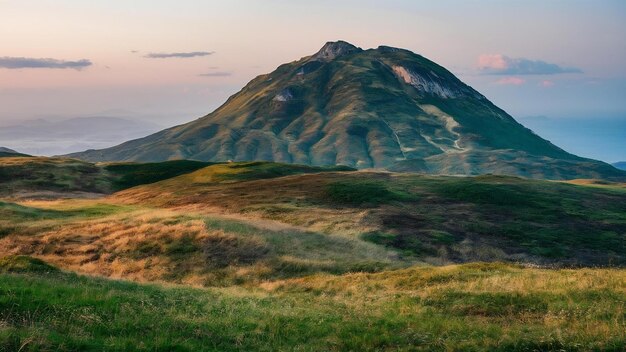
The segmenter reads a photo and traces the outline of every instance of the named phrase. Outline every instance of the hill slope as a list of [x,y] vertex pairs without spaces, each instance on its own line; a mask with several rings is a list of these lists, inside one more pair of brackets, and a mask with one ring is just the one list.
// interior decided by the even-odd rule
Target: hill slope
[[616,162],[618,163],[614,163],[613,166],[621,170],[626,170],[626,162]]
[[0,157],[13,157],[28,156],[28,155],[21,153],[18,152],[12,149],[4,147],[0,147]]
[[[476,261],[509,261],[548,265],[626,265],[626,190],[623,185],[603,181],[585,180],[576,181],[579,185],[502,176],[438,177],[401,173],[377,172],[261,162],[214,164],[203,168],[204,163],[175,161],[152,164],[128,164],[96,165],[71,159],[7,158],[0,165],[0,197],[7,197],[0,204],[0,252],[42,255],[55,264],[66,263],[70,268],[106,275],[118,272],[145,280],[187,281],[217,283],[258,280],[321,271],[377,270],[383,267],[421,262],[440,264]],[[95,200],[32,201],[32,199],[82,197],[98,193]],[[107,198],[101,196],[116,189],[126,189]]]
[[181,160],[158,163],[119,163],[95,164],[74,159],[62,158],[33,157],[12,154],[0,159],[0,197],[27,198],[65,198],[90,196],[107,194],[135,186],[159,181],[197,170],[213,163]]
[[191,159],[211,161],[240,161],[261,160],[314,165],[343,165],[359,168],[379,168],[440,174],[457,174],[468,175],[494,173],[553,179],[588,178],[625,178],[626,174],[607,164],[571,155],[536,135],[444,68],[410,51],[382,46],[376,49],[363,50],[345,42],[328,42],[318,53],[278,67],[274,72],[257,77],[215,111],[203,118],[107,149],[82,152],[70,155],[88,161],[159,161],[173,159]]
[[619,185],[583,186],[502,176],[456,177],[437,177],[385,172],[339,172],[305,173],[282,177],[265,177],[262,169],[292,168],[288,165],[257,163],[231,163],[211,166],[171,179],[122,191],[113,196],[116,201],[129,204],[213,212],[217,210],[229,213],[244,214],[248,217],[276,220],[323,233],[354,236],[396,251],[404,258],[415,258],[432,263],[506,260],[543,264],[592,265],[626,265],[626,191]]

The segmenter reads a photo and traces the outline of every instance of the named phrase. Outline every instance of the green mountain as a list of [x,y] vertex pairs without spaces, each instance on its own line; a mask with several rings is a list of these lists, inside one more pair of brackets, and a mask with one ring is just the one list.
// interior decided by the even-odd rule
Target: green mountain
[[623,179],[626,174],[607,164],[569,154],[524,127],[478,92],[462,82],[449,71],[426,58],[406,50],[383,46],[376,49],[363,50],[343,41],[328,43],[316,54],[280,66],[274,72],[255,78],[214,112],[194,121],[107,149],[86,151],[69,155],[87,161],[159,161],[175,159],[193,159],[205,161],[233,161],[262,160],[313,165],[343,165],[359,168],[378,168],[396,171],[414,171],[435,174],[470,175],[490,173],[553,179],[588,178]]
[[612,164],[615,168],[617,168],[621,170],[626,170],[626,162],[622,161],[624,162],[619,162]]

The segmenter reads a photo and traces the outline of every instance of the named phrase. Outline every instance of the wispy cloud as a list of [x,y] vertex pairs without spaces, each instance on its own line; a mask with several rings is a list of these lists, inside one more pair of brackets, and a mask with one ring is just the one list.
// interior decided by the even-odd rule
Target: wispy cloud
[[207,56],[214,54],[215,52],[196,51],[198,52],[185,52],[163,53],[149,53],[143,57],[147,58],[187,58]]
[[517,77],[506,77],[496,81],[496,84],[505,85],[521,85],[525,83],[526,82],[524,79]]
[[92,65],[92,61],[85,59],[74,61],[70,61],[47,58],[37,58],[15,57],[0,57],[0,68],[13,69],[36,68],[59,69],[74,69],[79,70]]
[[546,88],[547,88],[551,87],[555,85],[554,81],[548,80],[544,80],[539,83],[539,86]]
[[232,76],[232,73],[230,72],[208,72],[210,73],[206,73],[198,74],[198,76],[205,77],[223,77]]
[[572,67],[563,67],[556,64],[550,63],[540,60],[534,60],[523,58],[511,58],[501,54],[485,54],[478,57],[478,67],[483,74],[498,75],[548,75],[570,73],[582,73],[582,70]]

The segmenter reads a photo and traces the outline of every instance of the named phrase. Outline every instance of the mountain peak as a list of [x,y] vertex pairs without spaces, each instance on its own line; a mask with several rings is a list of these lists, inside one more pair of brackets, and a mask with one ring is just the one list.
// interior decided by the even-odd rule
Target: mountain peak
[[315,55],[282,65],[274,71],[254,80],[215,111],[192,122],[165,130],[144,138],[103,150],[78,153],[70,156],[93,161],[158,161],[180,158],[208,161],[271,161],[313,165],[344,165],[361,169],[370,168],[454,175],[466,175],[490,173],[554,179],[585,178],[624,179],[626,174],[606,164],[577,157],[564,151],[525,128],[479,93],[461,81],[451,72],[424,57],[405,50],[386,46],[364,50],[344,41],[327,42]]
[[344,55],[362,51],[362,49],[355,46],[345,41],[340,40],[335,42],[330,41],[325,44],[317,53],[312,56],[312,59],[316,60],[325,61],[330,61],[336,58]]

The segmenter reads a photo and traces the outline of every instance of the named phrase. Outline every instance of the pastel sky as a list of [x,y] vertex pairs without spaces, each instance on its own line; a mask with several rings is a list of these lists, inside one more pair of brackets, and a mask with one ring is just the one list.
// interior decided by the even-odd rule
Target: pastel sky
[[[77,0],[0,0],[0,125],[28,119],[98,115],[130,115],[152,120],[166,126],[186,122],[210,112],[256,75],[272,71],[279,65],[316,52],[326,41],[343,39],[363,48],[377,47],[382,44],[410,49],[446,67],[515,117],[541,116],[553,119],[615,119],[626,122],[626,0],[587,1],[569,0],[535,1],[457,0],[420,1],[414,0],[318,0],[305,2],[282,0],[232,0],[226,1],[176,0],[91,1]],[[602,159],[626,159],[626,152]],[[614,147],[626,150],[626,143]]]

